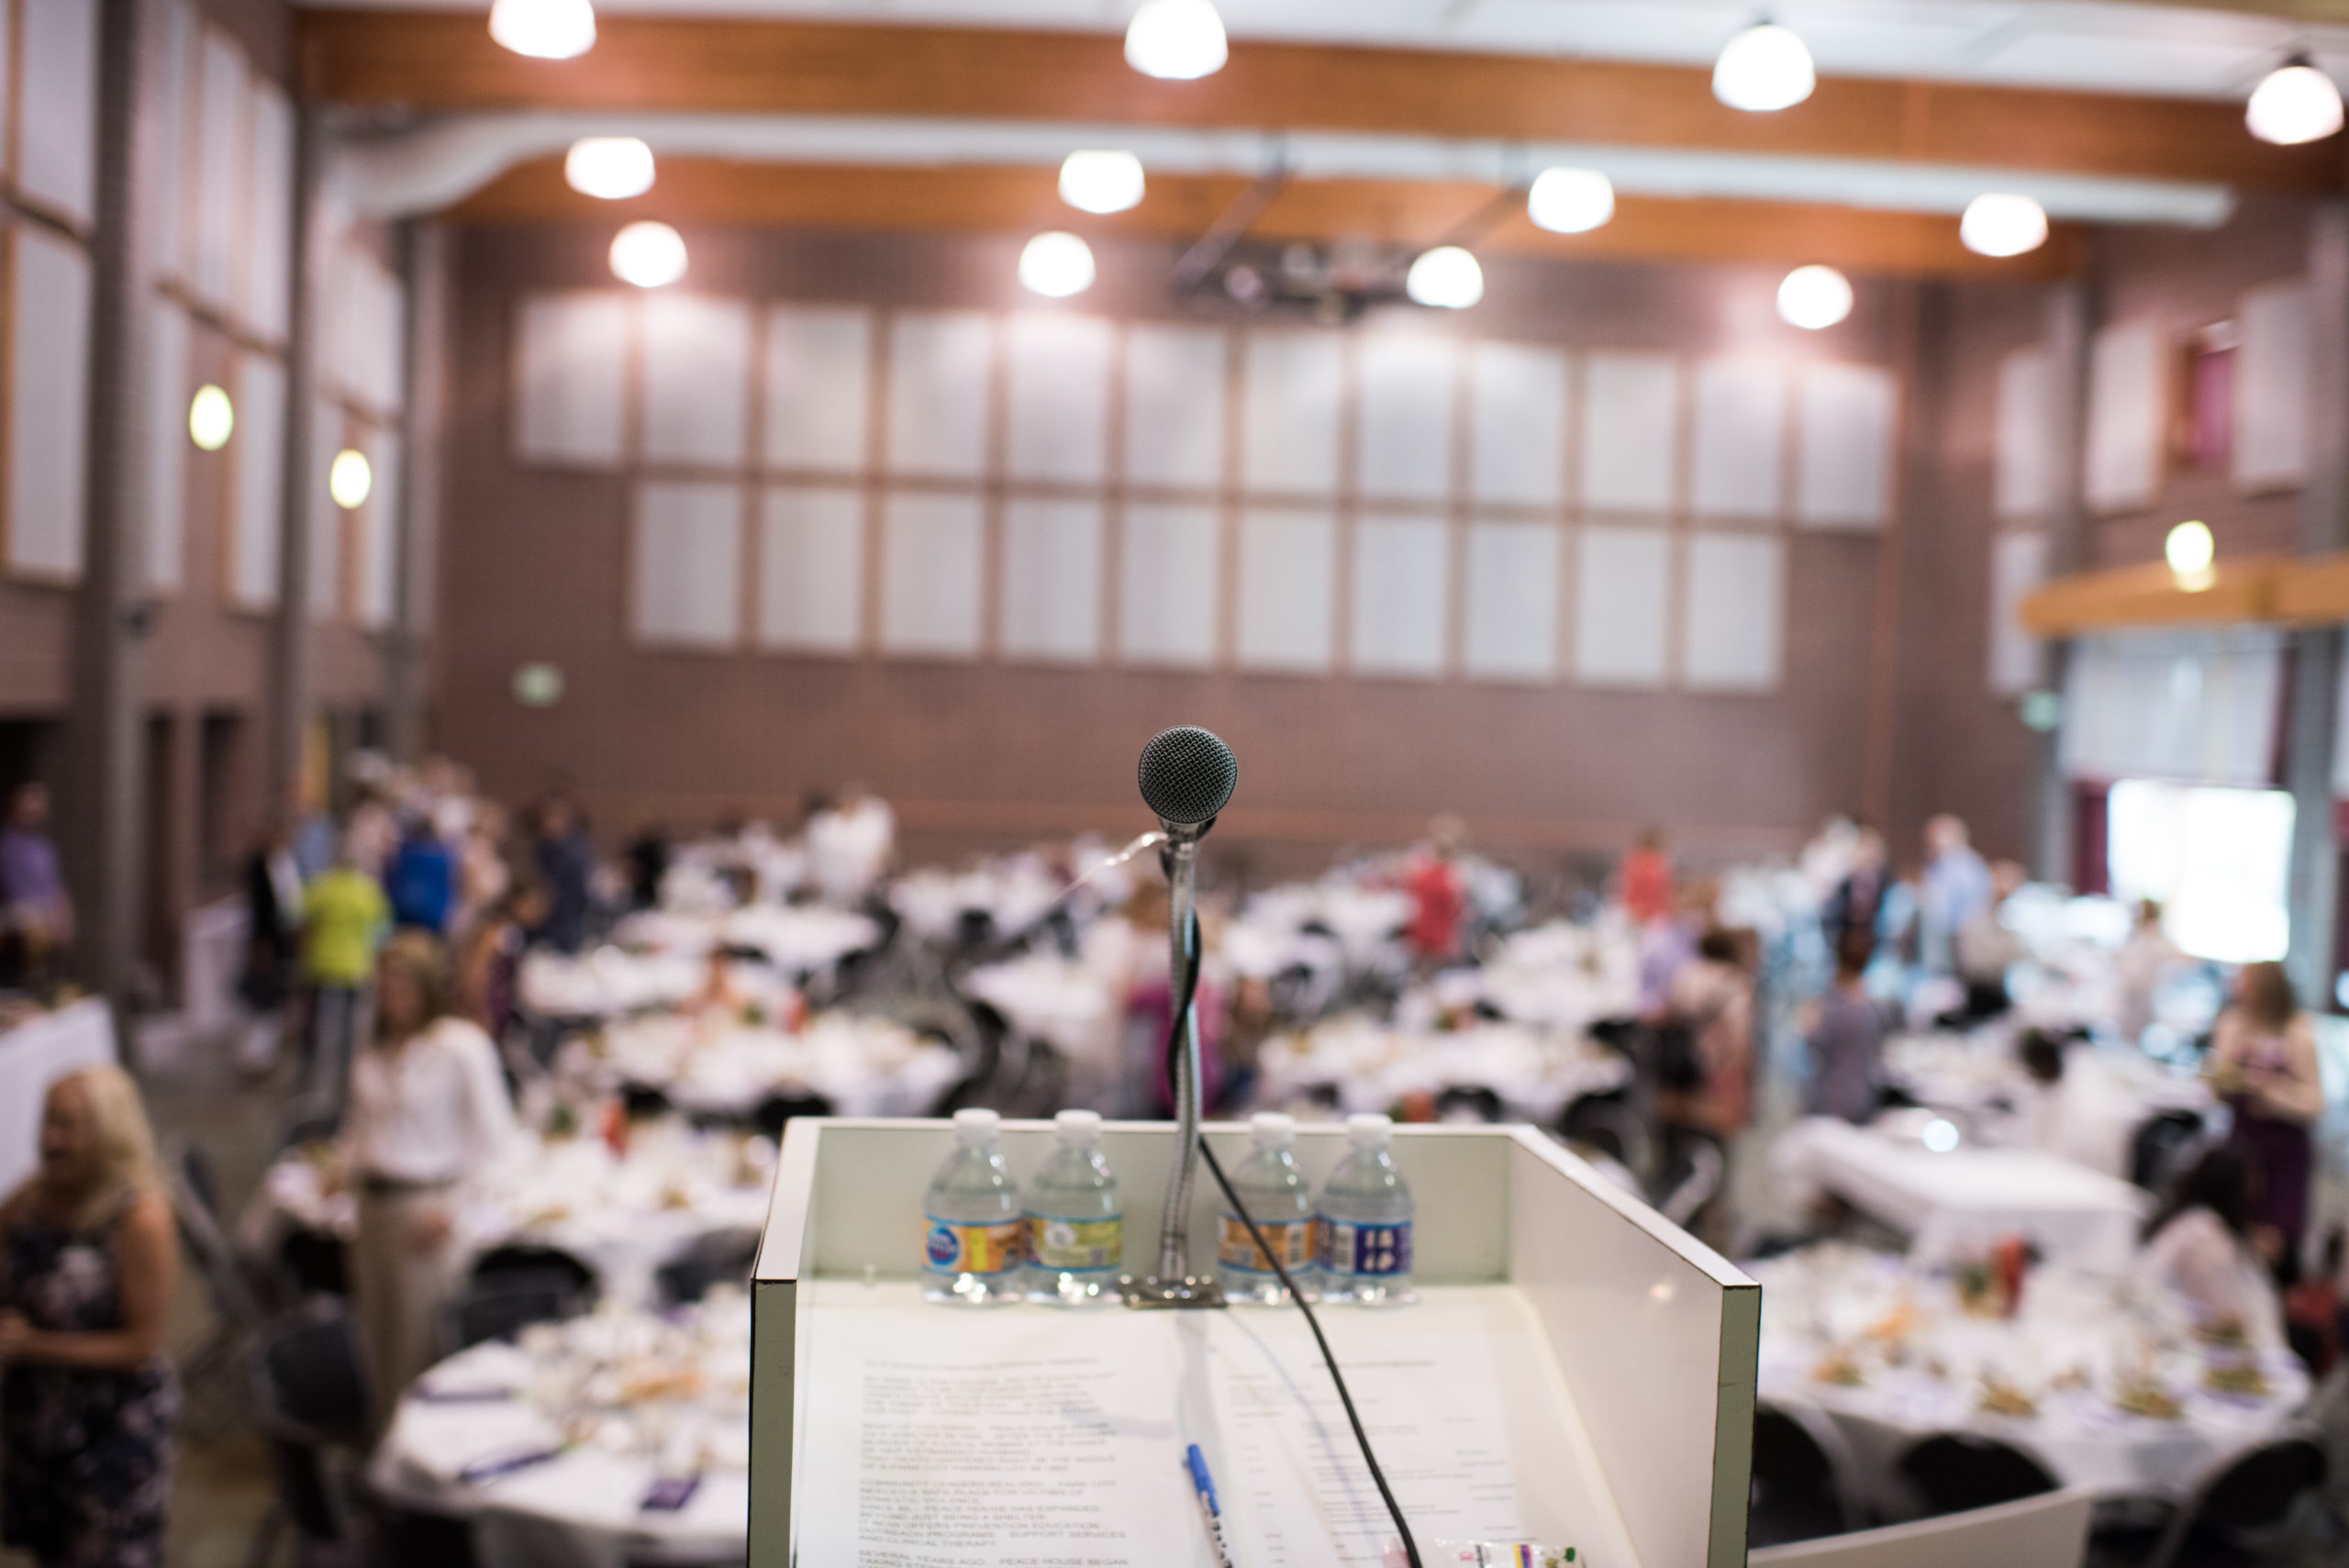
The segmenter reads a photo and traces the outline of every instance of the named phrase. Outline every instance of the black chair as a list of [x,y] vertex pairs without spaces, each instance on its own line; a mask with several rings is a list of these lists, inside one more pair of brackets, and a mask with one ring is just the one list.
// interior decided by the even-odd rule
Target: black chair
[[1567,1143],[1589,1146],[1614,1160],[1642,1181],[1653,1165],[1653,1140],[1646,1125],[1620,1093],[1582,1096],[1568,1106],[1559,1119],[1558,1133]]
[[554,1247],[524,1243],[507,1243],[487,1250],[477,1258],[468,1274],[470,1284],[476,1288],[502,1288],[542,1284],[560,1288],[592,1302],[598,1292],[598,1279],[594,1270],[573,1254]]
[[511,1339],[531,1324],[576,1317],[591,1307],[594,1298],[552,1279],[520,1277],[513,1280],[473,1284],[459,1294],[447,1307],[448,1337],[457,1351],[491,1340]]
[[655,1283],[662,1303],[673,1306],[700,1301],[712,1286],[719,1284],[747,1284],[762,1237],[756,1229],[717,1231],[698,1238],[655,1271]]
[[1919,1495],[1927,1515],[1938,1516],[1989,1507],[2058,1490],[2058,1483],[2037,1459],[2012,1445],[1970,1434],[1944,1433],[1922,1440],[1907,1451],[1897,1468]]
[[1497,1123],[1504,1119],[1505,1108],[1499,1095],[1488,1086],[1455,1084],[1441,1090],[1434,1103],[1438,1121],[1459,1121]]
[[2189,1110],[2178,1109],[2157,1113],[2140,1125],[2132,1135],[2130,1162],[2131,1183],[2159,1196],[2166,1194],[2176,1179],[2190,1163],[2203,1139],[2204,1126],[2200,1116]]
[[199,1439],[217,1434],[237,1419],[244,1392],[236,1372],[242,1353],[262,1316],[253,1282],[228,1238],[216,1204],[217,1188],[207,1160],[185,1139],[173,1138],[164,1148],[165,1184],[183,1246],[205,1281],[215,1320],[205,1339],[182,1362],[187,1429]]
[[290,1525],[307,1549],[354,1557],[359,1541],[357,1462],[369,1435],[370,1399],[355,1332],[343,1305],[323,1297],[267,1321],[256,1333],[250,1368],[258,1421],[270,1449],[276,1494],[248,1550],[247,1568],[265,1568],[282,1534]]
[[829,1099],[816,1094],[782,1092],[770,1095],[761,1101],[752,1113],[751,1121],[756,1129],[780,1143],[785,1128],[792,1119],[800,1117],[829,1117],[835,1113]]
[[1851,1461],[1841,1437],[1825,1418],[1809,1412],[1763,1405],[1755,1410],[1749,1501],[1748,1543],[1753,1547],[1789,1543],[1857,1529],[1863,1521],[1850,1491]]
[[646,1120],[668,1115],[673,1108],[670,1097],[664,1090],[656,1086],[634,1083],[621,1084],[620,1093],[624,1113],[629,1120]]
[[2296,1431],[2225,1462],[2201,1482],[2178,1510],[2143,1568],[2172,1568],[2190,1544],[2196,1564],[2264,1563],[2275,1558],[2260,1537],[2275,1533],[2302,1499],[2322,1488],[2328,1471],[2326,1453],[2309,1431]]

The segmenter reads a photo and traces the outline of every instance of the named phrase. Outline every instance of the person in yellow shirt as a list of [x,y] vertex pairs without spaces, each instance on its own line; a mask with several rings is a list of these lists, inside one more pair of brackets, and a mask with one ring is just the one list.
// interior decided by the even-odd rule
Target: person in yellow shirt
[[387,898],[375,879],[358,868],[346,844],[332,865],[308,884],[303,897],[302,967],[311,1003],[306,1065],[313,1095],[338,1110],[343,1103],[366,990],[373,973],[377,952],[389,931],[391,913]]

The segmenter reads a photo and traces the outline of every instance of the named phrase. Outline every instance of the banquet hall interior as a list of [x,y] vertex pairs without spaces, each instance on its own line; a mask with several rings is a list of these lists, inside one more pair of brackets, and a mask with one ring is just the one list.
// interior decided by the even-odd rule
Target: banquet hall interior
[[[0,0],[0,1568],[1142,1564],[1510,1563],[2349,1564],[2349,0]],[[1159,1329],[1197,1351],[1221,1433],[1106,1535],[947,1529],[1031,1451],[951,1402],[923,1447],[879,1369],[991,1343],[1067,1355]],[[1325,1447],[1281,1500],[1232,1358],[1260,1332],[1310,1390]],[[1125,1313],[1201,1272],[1230,1310]],[[1082,1434],[1127,1442],[1128,1369]]]

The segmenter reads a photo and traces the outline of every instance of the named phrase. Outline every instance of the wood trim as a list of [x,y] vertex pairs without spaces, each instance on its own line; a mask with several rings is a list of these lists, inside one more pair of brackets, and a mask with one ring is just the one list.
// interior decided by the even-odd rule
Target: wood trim
[[2022,601],[2019,617],[2025,628],[2040,637],[2063,637],[2141,627],[2239,624],[2277,618],[2278,580],[2295,568],[2284,558],[2256,557],[2219,562],[2207,587],[2193,590],[2183,585],[2166,565],[2159,562],[2077,574],[2052,580]]
[[2349,551],[2310,559],[2285,562],[2277,568],[2272,585],[2272,612],[2275,619],[2298,628],[2349,624]]

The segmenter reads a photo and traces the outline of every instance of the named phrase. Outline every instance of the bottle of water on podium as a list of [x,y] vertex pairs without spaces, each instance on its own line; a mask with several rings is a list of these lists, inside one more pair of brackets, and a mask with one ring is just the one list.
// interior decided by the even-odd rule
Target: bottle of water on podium
[[1015,1299],[1024,1254],[1025,1228],[1018,1188],[996,1142],[1000,1118],[995,1110],[973,1107],[956,1111],[953,1120],[956,1147],[934,1177],[925,1195],[925,1297],[943,1303],[977,1305]]
[[1411,1299],[1413,1199],[1391,1156],[1391,1119],[1385,1115],[1357,1114],[1348,1118],[1349,1154],[1331,1173],[1321,1193],[1318,1207],[1322,1299],[1368,1305],[1398,1304]]
[[1059,1147],[1029,1188],[1026,1214],[1030,1299],[1071,1306],[1085,1306],[1121,1299],[1118,1284],[1122,1266],[1122,1207],[1118,1184],[1098,1148],[1102,1118],[1097,1111],[1064,1108],[1054,1118]]
[[[1251,1118],[1253,1152],[1231,1174],[1233,1189],[1271,1251],[1309,1297],[1314,1260],[1314,1207],[1310,1190],[1294,1158],[1295,1119],[1281,1112],[1258,1112]],[[1226,1205],[1219,1210],[1219,1268],[1226,1300],[1232,1305],[1282,1305],[1288,1297],[1263,1249],[1259,1248],[1238,1213]]]

